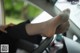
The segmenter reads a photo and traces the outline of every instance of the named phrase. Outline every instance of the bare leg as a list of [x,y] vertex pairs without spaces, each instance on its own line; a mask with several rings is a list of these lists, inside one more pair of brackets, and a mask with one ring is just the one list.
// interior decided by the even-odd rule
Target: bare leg
[[25,26],[27,33],[31,36],[32,36],[36,34],[42,34],[47,37],[52,37],[53,35],[54,33],[55,35],[56,28],[60,25],[67,21],[68,21],[69,17],[70,11],[71,10],[67,9],[65,10],[60,14],[54,18],[51,19],[45,22],[36,24],[30,24],[26,25],[26,28]]

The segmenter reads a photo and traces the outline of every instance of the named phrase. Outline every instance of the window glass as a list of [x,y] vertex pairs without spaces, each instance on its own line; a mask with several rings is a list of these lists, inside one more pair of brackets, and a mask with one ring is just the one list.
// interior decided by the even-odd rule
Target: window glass
[[33,20],[33,19],[37,17],[35,16],[38,16],[42,11],[42,10],[30,4],[25,0],[4,0],[4,4],[5,18],[5,23],[8,24],[12,23],[17,24],[24,21],[30,19],[28,20]]

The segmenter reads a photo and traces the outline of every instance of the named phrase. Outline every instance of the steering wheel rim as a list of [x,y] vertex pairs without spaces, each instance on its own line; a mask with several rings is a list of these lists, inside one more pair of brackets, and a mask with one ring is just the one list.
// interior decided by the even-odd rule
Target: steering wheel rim
[[40,53],[44,51],[42,50],[45,50],[51,42],[53,39],[53,37],[49,38],[48,37],[44,40],[43,41],[39,47],[35,49],[32,53]]

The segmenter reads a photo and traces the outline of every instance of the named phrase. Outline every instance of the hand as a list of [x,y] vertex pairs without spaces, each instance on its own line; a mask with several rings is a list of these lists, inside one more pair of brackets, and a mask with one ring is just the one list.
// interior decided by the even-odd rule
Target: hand
[[3,33],[7,33],[7,31],[5,30],[7,27],[11,27],[15,25],[16,24],[11,23],[7,25],[0,26],[0,31],[5,32]]
[[0,31],[5,32],[3,33],[7,33],[8,32],[4,29],[8,26],[5,25],[4,26],[0,26]]

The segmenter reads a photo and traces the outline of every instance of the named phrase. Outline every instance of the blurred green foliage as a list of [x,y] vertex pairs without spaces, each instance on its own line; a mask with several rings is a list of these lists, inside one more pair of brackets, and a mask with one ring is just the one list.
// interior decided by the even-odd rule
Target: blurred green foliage
[[[13,18],[20,19],[24,19],[24,20],[28,19],[32,20],[33,19],[43,11],[30,4],[27,4],[25,7],[24,2],[25,4],[24,0],[4,0],[4,7],[6,18],[8,15],[8,18]],[[27,3],[27,2],[26,1],[26,3]]]
[[34,6],[33,6],[29,4],[27,9],[28,11],[28,16],[30,20],[31,20],[41,13],[43,11],[39,9]]

